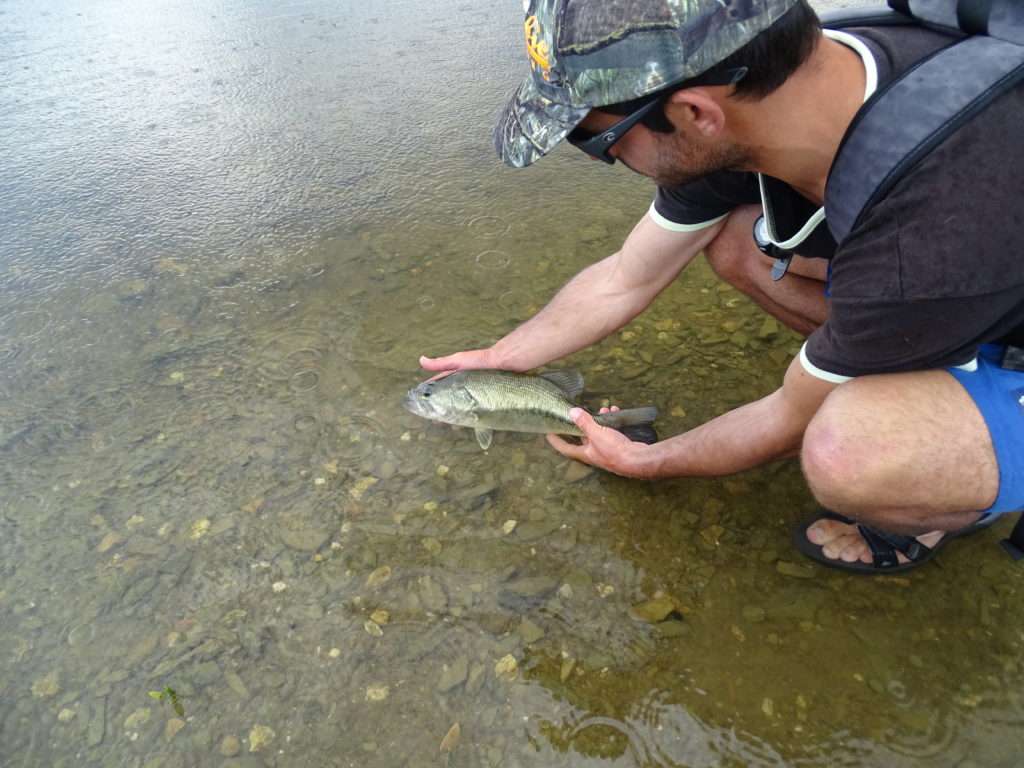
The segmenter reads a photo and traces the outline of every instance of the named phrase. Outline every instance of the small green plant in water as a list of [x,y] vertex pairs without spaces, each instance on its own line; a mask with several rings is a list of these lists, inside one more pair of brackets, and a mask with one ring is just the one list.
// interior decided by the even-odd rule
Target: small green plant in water
[[179,699],[178,695],[170,686],[166,686],[163,690],[155,691],[149,691],[148,694],[151,698],[165,703],[169,702],[176,714],[180,717],[185,717],[184,708]]

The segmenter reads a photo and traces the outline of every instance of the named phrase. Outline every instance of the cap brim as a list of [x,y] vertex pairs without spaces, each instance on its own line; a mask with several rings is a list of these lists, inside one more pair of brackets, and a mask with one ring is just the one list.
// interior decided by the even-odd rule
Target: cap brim
[[526,167],[549,152],[563,140],[589,112],[589,107],[577,107],[556,103],[542,94],[537,88],[532,77],[528,77],[517,90],[503,110],[493,131],[493,142],[498,155],[505,164],[514,167]]

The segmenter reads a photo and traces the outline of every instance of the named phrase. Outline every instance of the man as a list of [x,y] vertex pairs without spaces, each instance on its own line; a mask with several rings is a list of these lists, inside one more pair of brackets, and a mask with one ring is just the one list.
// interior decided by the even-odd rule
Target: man
[[[533,369],[597,342],[640,314],[701,250],[717,273],[808,340],[775,393],[652,446],[634,443],[580,411],[574,418],[586,435],[580,446],[549,435],[558,452],[627,477],[652,478],[725,475],[798,453],[810,489],[826,510],[800,529],[795,539],[802,552],[825,564],[869,573],[905,569],[924,562],[944,543],[1024,505],[1024,375],[1000,367],[1000,350],[992,346],[1024,326],[1024,233],[1014,215],[1024,197],[1024,151],[1018,138],[1024,95],[1019,88],[996,101],[929,154],[869,211],[838,247],[827,228],[822,207],[832,162],[857,112],[873,92],[954,38],[915,26],[824,32],[806,0],[531,0],[525,25],[532,72],[508,105],[495,130],[496,149],[508,165],[526,166],[566,139],[597,159],[622,162],[658,184],[655,202],[618,252],[580,272],[538,314],[490,347],[421,361],[432,372],[466,368]],[[763,210],[774,238],[798,250],[784,278],[775,282],[750,233]]]

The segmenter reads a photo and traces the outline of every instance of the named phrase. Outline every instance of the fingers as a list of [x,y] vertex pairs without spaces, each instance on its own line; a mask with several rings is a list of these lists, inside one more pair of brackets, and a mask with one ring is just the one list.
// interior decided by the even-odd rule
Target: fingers
[[487,350],[469,350],[441,357],[433,358],[424,355],[419,358],[419,364],[424,370],[443,372],[474,368],[485,368],[494,367],[489,364],[489,354]]
[[546,438],[551,447],[563,456],[587,463],[586,452],[586,446],[572,443],[557,435],[553,434],[548,434]]
[[574,422],[583,432],[585,437],[589,439],[593,439],[603,433],[607,428],[601,426],[594,421],[593,417],[582,408],[575,407],[570,410],[569,416]]
[[610,407],[604,407],[600,408],[599,413],[603,414],[611,412],[616,412],[620,410],[619,406],[612,406]]
[[458,366],[454,363],[453,358],[457,358],[458,355],[444,356],[446,357],[432,358],[423,355],[419,359],[419,364],[424,370],[439,371],[455,370]]

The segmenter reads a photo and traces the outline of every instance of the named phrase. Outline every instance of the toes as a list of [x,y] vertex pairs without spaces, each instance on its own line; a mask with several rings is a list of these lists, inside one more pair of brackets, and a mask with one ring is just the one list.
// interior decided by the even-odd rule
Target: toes
[[838,521],[826,519],[820,519],[807,528],[807,539],[816,545],[823,546],[848,534],[848,532],[855,527]]

